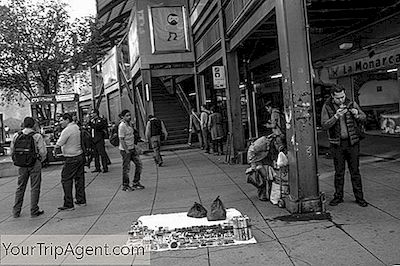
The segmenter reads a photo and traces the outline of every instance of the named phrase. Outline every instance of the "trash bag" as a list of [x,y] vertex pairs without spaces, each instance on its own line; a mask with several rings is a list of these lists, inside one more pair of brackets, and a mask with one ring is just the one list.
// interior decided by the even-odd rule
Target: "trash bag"
[[188,217],[197,218],[203,218],[207,216],[207,210],[199,203],[195,202],[193,206],[190,209],[187,214]]
[[226,211],[224,206],[222,202],[219,198],[219,195],[213,202],[211,206],[211,210],[210,211],[207,215],[207,219],[208,221],[212,221],[225,220],[226,218]]

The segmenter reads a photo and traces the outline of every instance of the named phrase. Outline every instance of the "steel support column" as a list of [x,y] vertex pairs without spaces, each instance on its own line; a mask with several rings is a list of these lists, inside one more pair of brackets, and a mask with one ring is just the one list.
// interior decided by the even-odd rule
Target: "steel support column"
[[224,19],[222,5],[222,0],[218,1],[219,15],[218,14],[219,21],[219,27],[221,38],[221,45],[223,66],[225,67],[226,89],[225,88],[227,103],[228,129],[233,137],[233,152],[235,156],[239,151],[243,151],[245,147],[244,137],[244,133],[241,116],[241,108],[239,82],[239,68],[237,55],[237,51],[228,51],[226,43]]
[[292,213],[303,213],[320,211],[323,209],[319,187],[317,172],[317,155],[314,106],[311,71],[311,59],[305,0],[276,0],[276,11],[279,45],[280,61],[282,74],[285,115],[287,124],[287,136],[289,167],[289,178],[290,196],[285,201],[287,210]]

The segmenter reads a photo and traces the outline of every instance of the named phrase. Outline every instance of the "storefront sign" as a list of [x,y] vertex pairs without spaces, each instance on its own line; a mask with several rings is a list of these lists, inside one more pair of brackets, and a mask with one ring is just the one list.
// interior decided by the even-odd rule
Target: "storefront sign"
[[61,95],[55,95],[55,98],[56,102],[71,102],[78,101],[78,94],[63,94]]
[[31,103],[37,103],[39,104],[44,103],[50,103],[54,102],[54,95],[45,95],[41,96],[33,97],[31,99]]
[[185,7],[181,6],[173,6],[171,7],[152,7],[150,10],[150,24],[152,51],[153,53],[158,52],[171,52],[188,51],[189,47],[186,17]]
[[222,66],[214,66],[212,67],[213,79],[214,89],[225,89],[226,87],[226,82],[225,78],[224,67]]
[[373,70],[382,69],[393,66],[400,65],[400,49],[396,49],[390,51],[378,54],[372,57],[368,57],[355,60],[342,64],[336,65],[329,68],[329,78],[336,78],[350,75],[354,74]]

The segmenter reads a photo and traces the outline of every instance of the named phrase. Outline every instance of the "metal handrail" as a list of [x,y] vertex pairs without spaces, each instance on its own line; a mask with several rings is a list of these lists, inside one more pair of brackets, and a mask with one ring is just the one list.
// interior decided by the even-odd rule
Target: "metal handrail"
[[191,111],[192,108],[190,103],[180,84],[177,84],[176,89],[177,94],[180,100],[188,115],[190,115]]
[[128,96],[132,104],[134,104],[134,98],[132,94],[132,91],[130,89],[128,80],[126,76],[124,66],[120,63],[119,62],[120,73],[122,73],[122,79],[126,87],[128,92]]
[[143,102],[139,91],[138,87],[135,88],[136,96],[137,96],[136,99],[138,100],[137,105],[138,103],[138,107],[142,120],[144,127],[146,124],[146,114]]

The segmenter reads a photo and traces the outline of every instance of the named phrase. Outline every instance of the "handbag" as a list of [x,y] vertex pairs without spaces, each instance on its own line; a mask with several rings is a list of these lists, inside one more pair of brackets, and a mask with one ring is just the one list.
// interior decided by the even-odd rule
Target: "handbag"
[[253,171],[249,173],[247,173],[247,183],[251,184],[257,188],[259,188],[263,185],[263,181],[259,173],[256,172],[258,171]]

